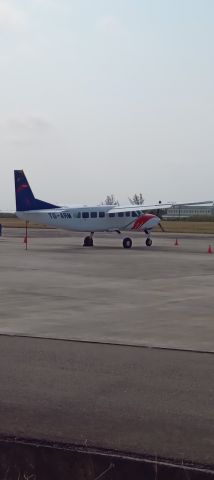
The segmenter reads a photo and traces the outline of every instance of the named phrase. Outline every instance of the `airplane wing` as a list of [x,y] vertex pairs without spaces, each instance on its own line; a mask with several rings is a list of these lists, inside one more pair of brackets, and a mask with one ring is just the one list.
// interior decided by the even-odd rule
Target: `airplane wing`
[[213,205],[213,201],[205,201],[201,202],[193,202],[179,203],[153,204],[147,205],[145,204],[139,205],[117,206],[113,206],[109,209],[107,213],[109,214],[114,213],[122,213],[135,211],[138,212],[144,212],[159,210],[164,210],[169,209],[173,207],[192,206],[210,205],[212,206]]

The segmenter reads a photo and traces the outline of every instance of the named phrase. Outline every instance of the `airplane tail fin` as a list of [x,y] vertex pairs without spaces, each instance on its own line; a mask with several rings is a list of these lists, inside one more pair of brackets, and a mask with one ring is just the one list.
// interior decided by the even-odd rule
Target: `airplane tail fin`
[[16,205],[16,211],[42,210],[46,209],[59,208],[57,205],[54,205],[35,198],[26,177],[23,170],[14,170],[15,183]]

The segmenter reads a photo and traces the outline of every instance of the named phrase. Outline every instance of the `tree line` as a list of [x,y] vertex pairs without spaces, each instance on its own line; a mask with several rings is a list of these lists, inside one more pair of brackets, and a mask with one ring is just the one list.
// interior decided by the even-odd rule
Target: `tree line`
[[[128,198],[129,202],[133,205],[143,205],[144,201],[144,197],[143,197],[142,193],[137,194],[136,192],[133,196]],[[111,195],[107,195],[105,201],[101,203],[104,205],[119,205],[119,201],[117,199],[114,194],[109,194]]]

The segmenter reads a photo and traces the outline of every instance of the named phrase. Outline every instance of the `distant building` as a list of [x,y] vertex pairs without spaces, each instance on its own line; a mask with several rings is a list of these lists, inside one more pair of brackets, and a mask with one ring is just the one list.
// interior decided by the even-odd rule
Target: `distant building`
[[179,207],[179,205],[176,205],[166,210],[166,212],[163,216],[163,218],[168,219],[187,218],[197,216],[203,217],[206,216],[210,217],[214,217],[214,203],[207,205],[189,206],[185,206]]

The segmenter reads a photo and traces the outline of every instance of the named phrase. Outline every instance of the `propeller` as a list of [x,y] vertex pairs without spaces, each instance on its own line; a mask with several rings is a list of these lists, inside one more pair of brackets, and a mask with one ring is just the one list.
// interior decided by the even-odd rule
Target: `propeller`
[[165,232],[163,225],[162,225],[160,221],[159,226],[161,231],[164,232]]

